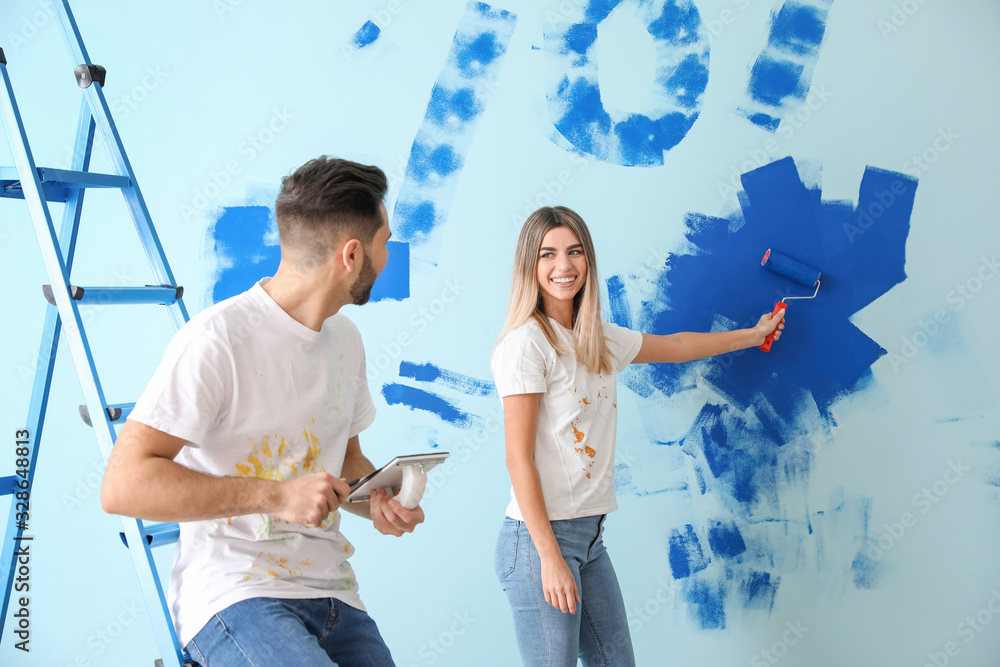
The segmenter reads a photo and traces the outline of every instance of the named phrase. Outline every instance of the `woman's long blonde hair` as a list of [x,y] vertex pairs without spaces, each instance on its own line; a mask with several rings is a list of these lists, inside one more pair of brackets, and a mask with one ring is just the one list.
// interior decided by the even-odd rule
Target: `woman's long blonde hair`
[[603,332],[600,309],[600,292],[595,251],[587,226],[581,217],[569,208],[558,206],[539,208],[528,217],[521,230],[515,255],[511,291],[505,323],[500,339],[532,318],[537,321],[546,338],[560,356],[570,353],[565,346],[559,343],[545,310],[537,277],[537,267],[542,240],[551,229],[563,226],[574,234],[583,246],[588,271],[584,287],[574,296],[572,325],[577,359],[592,373],[610,373],[612,369],[612,356]]

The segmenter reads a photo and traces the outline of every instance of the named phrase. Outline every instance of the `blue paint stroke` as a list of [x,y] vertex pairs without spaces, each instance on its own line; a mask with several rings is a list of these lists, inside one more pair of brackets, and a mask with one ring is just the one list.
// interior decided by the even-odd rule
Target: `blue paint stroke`
[[664,153],[681,142],[699,116],[702,96],[708,81],[709,43],[696,6],[689,0],[666,0],[658,11],[657,3],[641,2],[638,8],[655,43],[657,52],[656,83],[657,112],[653,115],[624,112],[612,116],[602,103],[598,77],[598,64],[595,46],[598,25],[620,4],[622,0],[591,0],[574,9],[567,8],[569,15],[566,23],[547,22],[544,38],[549,84],[547,93],[548,107],[554,130],[549,139],[561,147],[592,156],[606,162],[628,166],[655,166],[664,164]]
[[780,578],[772,578],[770,573],[753,570],[748,573],[745,579],[740,582],[739,589],[740,605],[745,609],[765,609],[769,612],[772,610]]
[[618,276],[612,276],[606,282],[608,291],[610,316],[610,320],[620,326],[627,328],[632,328],[632,318],[629,304],[627,300],[623,280]]
[[224,208],[209,232],[218,265],[212,290],[212,301],[218,302],[246,291],[263,277],[274,275],[280,260],[280,247],[275,243],[267,244],[264,239],[274,227],[274,210],[266,206],[250,205]]
[[[770,610],[773,598],[764,585],[778,586],[778,574],[807,566],[802,552],[807,545],[816,548],[816,568],[861,588],[876,586],[880,569],[869,557],[825,551],[823,546],[867,541],[870,499],[844,501],[841,494],[820,512],[810,512],[804,502],[782,501],[789,488],[807,488],[816,436],[826,442],[835,423],[830,409],[839,398],[866,390],[874,381],[871,368],[887,351],[851,323],[852,316],[906,279],[905,254],[917,181],[901,174],[869,167],[862,177],[856,206],[843,202],[823,202],[819,188],[806,188],[791,157],[742,175],[741,210],[725,218],[691,214],[686,219],[686,242],[661,270],[650,275],[622,277],[619,298],[631,303],[635,329],[661,335],[681,331],[707,331],[750,326],[781,297],[812,292],[759,266],[765,249],[774,249],[822,271],[822,283],[816,300],[789,302],[786,332],[769,354],[753,349],[689,363],[634,366],[621,375],[623,382],[643,397],[650,442],[667,442],[677,439],[659,432],[657,413],[669,398],[706,385],[712,390],[686,434],[677,444],[689,458],[701,493],[711,494],[730,514],[703,525],[692,524],[690,534],[706,534],[716,562],[698,572],[685,570],[682,533],[672,531],[672,571],[683,576],[682,590],[696,597],[719,586],[732,599],[740,598],[743,607]],[[695,595],[695,583],[709,584]],[[628,296],[629,285],[643,297]]]
[[401,189],[393,213],[394,227],[402,240],[414,245],[426,244],[434,230],[446,221],[465,156],[471,146],[476,126],[499,77],[499,71],[516,22],[516,15],[506,11],[493,9],[485,3],[470,2],[458,26],[447,61],[433,88],[423,122],[414,140]]
[[420,382],[432,382],[442,384],[467,394],[477,396],[487,396],[496,395],[495,385],[491,382],[482,380],[456,372],[441,368],[431,363],[419,364],[403,360],[400,364],[399,371],[400,377],[408,377]]
[[677,528],[672,530],[669,542],[669,560],[672,574],[675,579],[685,578],[706,568],[710,562],[710,558],[704,554],[700,541],[692,525],[686,524],[683,535]]
[[692,581],[690,586],[686,587],[684,594],[684,599],[688,604],[688,609],[700,629],[705,630],[718,630],[725,629],[726,625],[725,607],[726,589],[720,585],[714,586],[704,581]]
[[438,394],[396,383],[391,383],[383,386],[382,393],[388,405],[404,405],[412,410],[422,410],[435,414],[444,421],[459,428],[481,428],[480,419],[461,410]]
[[833,0],[786,0],[772,16],[768,42],[751,69],[748,85],[749,101],[739,109],[751,122],[772,132],[776,131],[784,117],[805,101],[811,85],[813,71],[819,55],[826,28],[827,16]]
[[[209,231],[209,237],[218,265],[211,289],[213,304],[246,291],[262,278],[274,275],[280,261],[280,248],[278,244],[273,205],[225,206]],[[390,253],[388,263],[373,285],[370,301],[401,300],[409,297],[409,245],[403,242],[389,241],[387,247]]]
[[353,41],[354,46],[359,49],[369,45],[375,41],[381,35],[381,29],[374,21],[369,20],[358,30],[354,36]]
[[738,556],[746,551],[746,545],[739,529],[734,522],[724,523],[720,521],[716,521],[714,526],[709,527],[708,539],[712,552],[717,556],[729,559]]

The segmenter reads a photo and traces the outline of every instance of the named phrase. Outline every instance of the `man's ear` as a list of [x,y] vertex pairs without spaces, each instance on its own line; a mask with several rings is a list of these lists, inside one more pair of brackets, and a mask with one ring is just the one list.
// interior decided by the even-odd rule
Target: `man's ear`
[[341,251],[341,260],[345,269],[349,272],[353,272],[356,264],[360,267],[364,257],[364,250],[359,240],[353,238],[346,241],[343,245]]

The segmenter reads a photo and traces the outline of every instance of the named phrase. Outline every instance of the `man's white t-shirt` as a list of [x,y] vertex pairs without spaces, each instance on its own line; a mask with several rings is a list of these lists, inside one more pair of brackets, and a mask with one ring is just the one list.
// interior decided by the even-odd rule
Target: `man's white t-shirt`
[[[642,346],[642,334],[602,320],[604,333],[613,357],[613,371],[609,374],[590,373],[576,358],[572,332],[550,318],[550,322],[559,342],[571,351],[560,357],[549,343],[537,322],[533,319],[509,333],[498,345],[492,357],[491,366],[500,398],[519,394],[540,393],[534,459],[539,475],[549,520],[568,519],[607,513],[617,509],[615,494],[614,461],[617,415],[616,376],[630,364]],[[523,521],[512,486],[506,516]]]
[[[171,341],[158,368],[129,418],[188,441],[174,461],[191,469],[211,475],[289,480],[301,475],[324,471],[339,478],[348,440],[371,424],[376,413],[367,384],[363,344],[357,328],[341,313],[327,319],[317,333],[292,318],[262,288],[263,281],[246,292],[212,306],[188,322]],[[296,599],[334,597],[363,610],[354,573],[347,560],[355,550],[340,532],[341,513],[332,511],[318,529],[259,514],[181,523],[169,593],[170,606],[180,643],[185,646],[214,614],[236,602],[255,597]]]

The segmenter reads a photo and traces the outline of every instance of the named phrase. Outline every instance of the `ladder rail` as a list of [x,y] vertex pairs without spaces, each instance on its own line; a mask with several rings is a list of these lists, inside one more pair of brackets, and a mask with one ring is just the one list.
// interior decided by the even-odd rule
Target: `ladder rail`
[[[58,328],[63,326],[88,410],[92,415],[103,414],[103,419],[94,420],[93,427],[103,458],[107,461],[116,439],[114,428],[105,411],[106,401],[77,305],[70,296],[69,263],[64,259],[17,104],[6,65],[0,61],[0,76],[3,80],[3,97],[0,112],[8,137],[15,165],[49,279],[57,313],[49,330],[53,332],[53,349],[58,346]],[[162,610],[166,614],[149,615],[155,639],[165,667],[180,667],[184,660],[168,610],[163,591],[141,521],[122,516],[123,531],[130,542],[129,550],[147,607]],[[102,104],[95,109],[93,92],[85,97],[97,128],[112,126],[108,121],[110,111],[102,94],[97,93],[97,100]],[[55,357],[54,349],[49,355],[48,366],[40,397],[33,409],[39,420],[43,420]],[[153,268],[173,283],[157,238],[153,231],[146,240],[152,240],[157,251],[151,255],[147,244],[147,255]],[[141,237],[144,230],[153,230],[140,195],[131,199],[141,204],[139,212],[147,217],[144,226],[135,218],[136,208],[129,206]],[[179,327],[188,318],[182,302],[177,301],[170,312]],[[32,476],[40,442],[36,437],[32,451]],[[9,604],[9,575],[4,605]],[[138,193],[128,166],[133,192]],[[71,235],[71,243],[75,248],[75,229]],[[23,530],[15,523],[15,528],[22,536]],[[114,153],[106,140],[109,153]],[[157,257],[164,259],[157,265]],[[11,557],[11,571],[15,565]]]
[[[27,419],[25,425],[31,440],[28,473],[28,491],[31,491],[48,402],[61,328],[61,322],[57,308],[53,305],[47,305],[39,351],[36,363]],[[0,566],[5,566],[0,574],[4,577],[2,587],[4,594],[0,612],[0,637],[4,628],[16,571],[15,541],[19,542],[25,530],[17,523],[16,504],[12,501],[6,526],[4,540],[0,554]],[[83,202],[84,189],[74,193],[64,207],[59,246],[63,251],[66,268],[70,272],[74,257]],[[95,126],[86,102],[82,100],[74,148],[74,169],[87,170],[91,158]],[[40,367],[43,359],[45,368]]]
[[[101,85],[94,83],[83,90],[93,110],[101,110],[93,114],[115,172],[130,179],[133,186],[122,191],[147,257],[159,283],[177,285],[157,233],[148,221],[152,219],[138,185],[130,162],[124,150],[123,145]],[[76,64],[92,65],[78,27],[69,5],[69,0],[53,0],[65,42]],[[182,300],[167,307],[177,330],[190,318]]]

